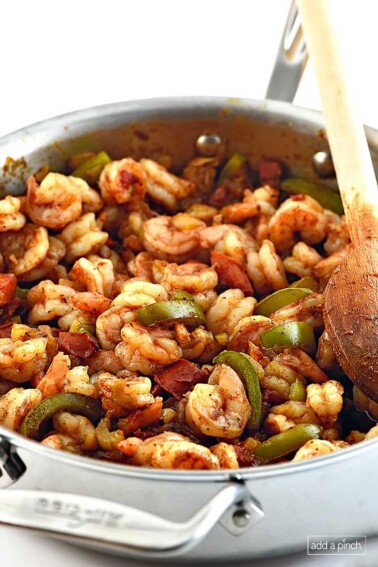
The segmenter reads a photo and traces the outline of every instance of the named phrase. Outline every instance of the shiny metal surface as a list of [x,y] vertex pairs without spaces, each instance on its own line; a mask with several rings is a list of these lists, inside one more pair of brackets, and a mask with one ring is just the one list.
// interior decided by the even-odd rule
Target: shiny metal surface
[[24,464],[19,457],[13,445],[7,441],[7,439],[0,436],[0,488],[7,488],[19,480],[24,473],[26,469]]
[[243,502],[239,510],[229,517],[232,523],[235,513],[244,519],[243,523],[235,522],[235,527],[238,535],[259,521],[265,515],[252,498],[243,483],[234,482],[223,488],[190,519],[185,522],[172,522],[132,507],[102,499],[75,494],[47,491],[22,490],[0,491],[0,521],[12,525],[36,529],[41,534],[56,534],[75,537],[76,542],[84,543],[92,541],[114,545],[121,550],[135,556],[162,558],[181,555],[199,544],[208,534],[219,520],[237,503]]
[[207,157],[212,157],[216,156],[218,151],[221,146],[222,142],[221,138],[215,133],[206,133],[199,136],[195,143],[196,149],[200,156]]
[[[0,173],[0,185],[5,191],[19,192],[27,175],[49,162],[53,169],[64,171],[65,160],[72,152],[105,149],[114,159],[128,154],[136,157],[169,154],[173,159],[173,167],[178,169],[196,153],[195,142],[202,133],[215,132],[227,143],[227,152],[239,151],[248,155],[251,166],[256,168],[262,156],[276,158],[283,162],[288,174],[318,179],[312,163],[313,155],[320,151],[328,151],[321,118],[318,113],[271,101],[258,101],[198,98],[183,99],[179,98],[123,103],[81,111],[34,125],[0,140],[0,162],[5,164]],[[324,457],[303,462],[238,470],[238,480],[244,484],[254,502],[259,502],[266,516],[250,529],[238,535],[242,527],[234,517],[234,513],[245,508],[237,506],[217,524],[200,543],[185,554],[185,559],[214,559],[249,558],[305,549],[307,536],[315,533],[372,535],[377,531],[375,512],[370,503],[378,497],[378,476],[377,441],[373,440]],[[8,456],[16,453],[26,470],[9,490],[50,491],[102,499],[145,511],[173,523],[186,522],[198,513],[221,490],[235,481],[235,471],[164,471],[118,465],[52,450],[0,427],[3,452],[0,458],[0,469]],[[118,554],[131,555],[132,551],[99,539],[87,539],[85,545]],[[373,160],[378,166],[378,133],[367,129]],[[64,536],[77,543],[75,536]],[[250,512],[241,512],[245,520]]]
[[289,102],[293,101],[308,59],[308,56],[295,0],[292,0],[291,6],[289,12],[277,53],[276,59],[266,94],[267,99],[279,100]]
[[313,157],[313,162],[314,168],[318,175],[325,178],[330,177],[335,177],[335,171],[332,158],[329,152],[325,151],[318,151]]

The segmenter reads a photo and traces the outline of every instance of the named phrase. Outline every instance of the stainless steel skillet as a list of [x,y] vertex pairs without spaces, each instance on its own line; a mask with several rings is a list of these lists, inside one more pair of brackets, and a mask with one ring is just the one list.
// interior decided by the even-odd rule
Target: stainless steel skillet
[[[54,451],[0,427],[0,522],[23,526],[91,547],[127,556],[192,559],[238,559],[277,554],[306,548],[307,536],[314,534],[367,536],[377,532],[376,514],[371,503],[378,501],[376,442],[372,441],[312,461],[237,471],[201,472],[161,471],[135,468],[92,460]],[[317,151],[328,150],[320,114],[279,102],[196,98],[151,100],[123,103],[81,111],[40,123],[3,138],[0,149],[0,163],[4,163],[0,184],[5,192],[20,191],[26,176],[48,162],[52,169],[62,169],[67,156],[78,151],[105,149],[113,157],[170,154],[177,169],[193,155],[195,140],[205,132],[214,132],[227,141],[229,152],[237,150],[247,154],[255,167],[262,156],[276,158],[283,162],[290,174],[314,178],[312,159]],[[367,129],[373,157],[378,170],[378,132]]]

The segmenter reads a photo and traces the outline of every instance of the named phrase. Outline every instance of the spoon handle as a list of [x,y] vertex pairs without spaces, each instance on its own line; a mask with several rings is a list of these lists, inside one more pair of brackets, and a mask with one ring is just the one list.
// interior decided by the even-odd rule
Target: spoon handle
[[307,45],[314,67],[321,98],[327,133],[349,230],[353,244],[358,245],[370,238],[378,238],[378,188],[365,133],[353,100],[352,91],[341,55],[336,33],[337,26],[332,23],[331,4],[330,0],[297,0]]

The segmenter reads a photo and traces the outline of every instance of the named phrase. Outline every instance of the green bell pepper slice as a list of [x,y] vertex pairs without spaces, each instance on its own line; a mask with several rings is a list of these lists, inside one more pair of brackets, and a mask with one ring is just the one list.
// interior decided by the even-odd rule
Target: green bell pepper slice
[[286,192],[292,194],[304,194],[309,196],[316,200],[322,207],[331,210],[340,215],[344,213],[342,201],[339,193],[338,193],[328,186],[322,183],[299,178],[288,178],[281,183],[281,188]]
[[94,339],[96,336],[95,325],[93,325],[83,322],[78,319],[74,319],[69,329],[70,334],[71,333],[86,333],[93,337]]
[[251,406],[251,417],[248,423],[249,426],[255,426],[260,422],[262,409],[262,397],[259,379],[254,360],[246,354],[235,351],[223,351],[213,359],[213,363],[218,364],[224,364],[229,366],[238,374],[244,385],[249,402]]
[[255,455],[266,460],[274,460],[285,456],[297,450],[307,442],[312,439],[316,439],[320,438],[323,430],[323,428],[314,424],[299,424],[283,432],[271,437],[257,446],[254,452]]
[[88,182],[97,182],[103,169],[107,164],[111,162],[111,159],[105,151],[101,151],[95,155],[90,157],[77,167],[70,175],[81,178]]
[[262,299],[256,306],[254,314],[269,317],[272,313],[285,306],[295,302],[313,293],[314,292],[310,289],[295,287],[289,287],[277,291]]
[[247,159],[243,154],[236,152],[230,157],[224,166],[220,173],[219,181],[223,181],[227,179],[231,179],[234,178],[242,167],[246,163]]
[[312,290],[313,292],[317,292],[319,288],[318,283],[314,278],[307,276],[293,282],[289,287],[292,288],[303,288]]
[[181,322],[191,326],[196,326],[205,324],[205,317],[203,309],[198,304],[193,301],[189,301],[186,299],[179,300],[163,301],[151,304],[147,306],[140,308],[136,311],[137,318],[139,322],[147,326],[154,325],[160,323],[170,323]]
[[316,342],[313,327],[305,322],[301,322],[291,321],[264,331],[259,336],[262,346],[266,348],[289,347],[301,347],[306,352],[312,356],[316,350]]
[[43,422],[49,419],[58,411],[64,410],[82,415],[94,422],[99,420],[101,409],[101,401],[85,395],[74,393],[69,393],[65,392],[51,396],[43,400],[32,409],[26,416],[22,422],[18,432],[29,438],[37,439]]
[[302,402],[306,401],[306,389],[304,385],[301,381],[297,379],[290,385],[289,396],[289,400],[297,401],[301,401]]

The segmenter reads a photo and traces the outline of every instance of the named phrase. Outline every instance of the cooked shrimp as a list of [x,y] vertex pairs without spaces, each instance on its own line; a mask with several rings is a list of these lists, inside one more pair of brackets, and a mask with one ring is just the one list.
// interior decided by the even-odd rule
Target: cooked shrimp
[[257,302],[255,298],[249,297],[244,297],[244,293],[238,289],[229,289],[219,295],[209,308],[206,314],[206,326],[214,335],[224,333],[231,334],[239,321],[243,318],[251,315]]
[[107,204],[123,204],[132,201],[143,201],[147,187],[147,176],[142,165],[130,158],[125,158],[118,161],[113,161],[107,164],[102,171],[99,181],[99,186],[101,190],[102,197]]
[[67,436],[74,440],[83,452],[95,450],[98,446],[95,427],[94,426],[89,419],[83,416],[72,414],[66,411],[60,411],[54,414],[53,423],[54,429],[60,434]]
[[200,293],[194,294],[195,302],[202,307],[203,311],[206,313],[208,310],[214,303],[218,295],[215,290],[207,290],[205,291]]
[[114,374],[124,369],[121,362],[115,354],[113,350],[99,350],[86,361],[88,368],[88,374],[91,376],[101,372],[108,372]]
[[49,247],[47,254],[44,260],[34,268],[22,274],[18,278],[20,282],[30,282],[42,279],[48,277],[53,272],[57,273],[58,266],[60,262],[64,257],[66,252],[65,244],[57,238],[50,236],[48,237]]
[[84,289],[90,292],[95,292],[103,295],[109,298],[113,297],[113,290],[115,282],[115,275],[113,265],[110,260],[94,256],[89,259],[85,258],[81,258],[75,262],[72,269],[69,274],[70,278],[82,285]]
[[20,211],[21,206],[21,202],[20,198],[9,195],[0,200],[0,232],[13,231],[17,231],[23,228],[26,222],[26,218]]
[[47,352],[46,354],[47,341],[47,337],[36,337],[25,341],[19,340],[14,341],[6,338],[0,340],[0,373],[2,378],[17,383],[24,383],[36,377],[42,376],[47,363]]
[[110,451],[115,449],[117,444],[124,440],[124,436],[123,431],[119,429],[112,431],[111,428],[111,421],[109,417],[104,417],[99,423],[96,428],[96,432],[97,440],[100,446],[103,450]]
[[295,195],[283,202],[270,221],[270,238],[279,253],[289,250],[295,244],[298,233],[303,241],[308,244],[314,244],[319,242],[325,238],[327,231],[327,220],[323,209],[319,203],[312,198],[306,195]]
[[106,350],[106,351],[114,349],[122,340],[121,334],[121,330],[124,325],[133,321],[136,319],[135,311],[121,305],[120,306],[112,307],[101,314],[96,320],[96,335],[100,343],[102,349]]
[[264,430],[271,436],[276,435],[285,431],[295,426],[295,422],[284,415],[279,414],[269,413],[264,422]]
[[334,219],[329,224],[327,235],[327,238],[324,244],[324,249],[328,256],[340,252],[350,245],[350,237],[348,228],[346,222],[345,216],[341,217],[341,219],[336,215],[334,215]]
[[322,313],[323,309],[324,299],[323,294],[318,293],[314,293],[289,305],[279,309],[271,315],[271,320],[277,325],[292,321],[305,322],[314,327],[315,328],[323,328],[324,326]]
[[66,435],[60,434],[52,434],[41,441],[41,444],[47,447],[57,450],[61,450],[76,454],[80,454],[80,447],[74,439]]
[[130,279],[123,285],[121,293],[112,301],[112,306],[116,306],[120,305],[137,308],[159,301],[165,301],[169,298],[166,289],[160,284],[156,284],[134,278]]
[[18,276],[26,273],[35,268],[45,260],[49,250],[49,240],[47,231],[44,227],[31,224],[26,224],[22,229],[17,232],[12,231],[3,233],[0,233],[0,250],[6,265],[8,271]]
[[343,402],[343,396],[344,388],[340,382],[333,380],[329,380],[322,384],[310,384],[307,388],[307,394],[306,405],[314,411],[318,415],[325,426],[330,427],[335,423],[342,408]]
[[219,163],[218,159],[213,157],[194,157],[183,170],[183,177],[187,180],[195,185],[197,192],[202,195],[211,192],[214,186],[217,170]]
[[200,244],[205,249],[212,249],[236,259],[243,265],[246,263],[248,252],[257,250],[257,244],[253,237],[242,228],[236,225],[230,224],[222,224],[204,228],[200,233]]
[[59,318],[71,312],[73,308],[69,300],[76,292],[68,286],[58,285],[49,280],[44,280],[35,286],[28,292],[27,299],[28,304],[31,309],[28,318],[28,322],[33,325]]
[[283,262],[285,268],[287,272],[297,275],[300,278],[313,275],[313,270],[316,264],[322,260],[322,256],[313,248],[303,242],[299,242],[292,248],[292,255],[284,259]]
[[178,207],[180,200],[188,197],[193,194],[196,189],[196,185],[190,181],[178,177],[171,173],[164,167],[158,163],[150,159],[141,159],[140,162],[144,169],[147,175],[147,193],[153,200],[162,205],[169,211],[174,212]]
[[326,440],[317,439],[313,439],[306,442],[296,453],[292,461],[300,461],[329,454],[334,452],[340,450],[340,447],[331,442]]
[[260,208],[262,213],[268,215],[273,215],[278,202],[279,196],[279,190],[269,185],[264,185],[254,190],[254,194],[255,198]]
[[247,349],[248,345],[252,343],[257,346],[261,346],[260,344],[259,335],[264,331],[273,327],[272,321],[267,317],[256,315],[244,316],[237,322],[232,322],[232,317],[230,322],[235,324],[230,324],[230,329],[232,329],[229,335],[229,348],[239,351],[243,351]]
[[74,308],[97,317],[101,314],[109,309],[111,304],[111,300],[98,293],[92,292],[79,292],[71,297],[71,302]]
[[122,417],[126,415],[131,411],[149,406],[154,403],[154,398],[151,392],[152,383],[148,377],[130,375],[128,378],[120,378],[108,373],[101,373],[97,379],[97,387],[100,394],[103,408],[108,414],[109,417]]
[[42,393],[43,399],[62,392],[69,392],[82,394],[92,397],[96,397],[96,388],[90,382],[86,367],[82,366],[78,366],[70,370],[71,362],[69,356],[59,352],[54,358],[45,375],[39,383],[38,388]]
[[[134,258],[128,262],[127,267],[129,272],[135,277],[143,279],[152,282],[159,283],[162,277],[165,267],[169,264],[162,260],[156,260],[150,253],[146,252],[141,252]],[[161,278],[155,276],[155,268],[154,270],[156,264],[160,266]]]
[[[258,243],[264,240],[269,238],[269,224],[271,217],[275,214],[276,206],[279,196],[279,191],[268,185],[264,186],[259,188],[254,191],[254,196],[260,211],[256,225],[253,233]],[[254,224],[255,219],[251,219]]]
[[135,322],[130,324],[125,324],[122,329],[121,334],[123,341],[116,347],[115,351],[125,368],[132,371],[138,371],[144,374],[151,374],[155,371],[157,367],[167,365],[179,360],[182,356],[182,350],[173,338],[173,334],[170,330],[156,329],[150,329],[138,323]]
[[129,435],[139,429],[144,428],[158,421],[162,416],[163,398],[157,396],[152,403],[133,411],[126,417],[118,420],[118,426],[123,432],[125,436]]
[[127,439],[119,444],[117,448],[129,454],[131,444],[133,452],[132,461],[134,465],[150,466],[154,468],[177,469],[219,469],[219,462],[215,455],[207,448],[192,442],[186,438],[178,434],[167,432],[163,433],[147,439],[141,443],[134,444],[134,438]]
[[[314,360],[301,349],[297,347],[293,348],[285,349],[284,352],[277,355],[274,360],[275,363],[290,369],[308,379],[315,383],[322,384],[329,380],[328,376],[321,370]],[[275,366],[275,372],[277,372],[277,368]],[[271,367],[273,364],[272,360]]]
[[104,350],[111,350],[122,341],[121,334],[121,330],[124,325],[135,321],[136,317],[135,311],[139,308],[159,301],[167,300],[168,296],[166,290],[161,285],[135,279],[130,279],[124,285],[120,294],[113,300],[111,308],[107,310],[98,317],[96,321],[96,333],[101,345]]
[[277,405],[272,407],[270,411],[274,414],[284,416],[290,420],[295,424],[306,423],[311,423],[319,425],[322,425],[322,422],[312,408],[304,402],[290,400],[282,404]]
[[198,327],[190,332],[187,329],[184,324],[175,324],[175,338],[182,351],[182,357],[187,360],[195,360],[201,364],[209,362],[218,354],[221,349],[213,334],[202,327]]
[[114,271],[120,273],[118,274],[123,274],[128,275],[127,265],[120,255],[108,246],[108,245],[104,244],[98,251],[98,255],[92,254],[88,256],[88,259],[95,264],[105,259],[110,261],[112,263]]
[[367,441],[374,438],[378,436],[378,424],[377,424],[368,431],[364,439]]
[[304,383],[303,376],[299,371],[299,369],[292,368],[279,358],[280,354],[272,359],[274,360],[269,361],[264,368],[264,375],[261,377],[260,382],[262,388],[272,390],[278,394],[278,400],[282,402],[289,400],[290,389],[290,385],[298,380]]
[[236,453],[234,446],[224,442],[221,442],[211,447],[210,446],[210,451],[216,456],[219,462],[220,468],[234,469],[238,469],[239,465]]
[[30,176],[27,181],[27,188],[26,209],[29,216],[33,222],[39,225],[56,230],[60,230],[79,217],[82,211],[81,186],[87,184],[84,180],[74,177],[70,177],[57,173],[49,172],[39,186],[34,176]]
[[214,268],[199,262],[190,261],[180,265],[174,263],[170,263],[164,268],[163,277],[160,283],[168,292],[172,292],[176,290],[184,290],[192,294],[212,290],[217,286],[218,281],[218,277]]
[[65,243],[67,249],[65,259],[69,263],[83,256],[96,252],[104,245],[108,238],[108,233],[101,231],[96,221],[94,213],[87,213],[76,220],[67,225],[59,235],[58,237]]
[[0,425],[15,431],[18,430],[24,418],[28,413],[32,409],[41,401],[42,396],[39,390],[30,388],[26,389],[20,388],[14,388],[0,397]]
[[348,254],[349,250],[349,246],[345,248],[318,262],[314,267],[314,275],[319,278],[323,289],[331,276],[333,272],[344,259]]
[[228,205],[222,208],[220,212],[222,215],[224,223],[229,224],[235,224],[244,222],[246,220],[259,214],[260,208],[257,203],[255,195],[250,189],[246,189],[243,194],[243,200],[239,202]]
[[162,215],[145,221],[143,225],[143,243],[147,251],[159,259],[174,262],[184,262],[196,255],[199,251],[200,234],[202,229],[206,226],[203,222],[196,219],[185,213],[180,213],[172,217]]
[[[351,430],[350,432],[345,439],[346,442],[351,445],[358,443],[366,439],[366,434],[361,432],[357,430]],[[375,436],[375,434],[378,434],[378,427],[374,426],[371,431],[373,431],[373,436]]]
[[247,398],[243,384],[236,372],[226,365],[217,365],[210,377],[208,384],[197,384],[190,394],[186,408],[186,418],[189,424],[194,426],[206,435],[231,439],[239,436],[244,430],[250,416],[251,407]]
[[208,205],[204,203],[194,203],[188,207],[186,211],[187,213],[197,219],[202,221],[206,223],[211,223],[216,215],[218,214],[218,209],[212,206]]
[[265,294],[269,292],[274,291],[287,287],[288,283],[286,278],[284,265],[280,257],[276,254],[274,244],[268,240],[264,240],[258,252],[251,250],[247,256],[247,272],[252,281],[254,287],[259,294]]
[[325,330],[320,337],[318,341],[318,346],[315,358],[317,363],[320,368],[331,374],[339,374],[341,370],[335,355],[333,348],[332,342],[328,334]]

